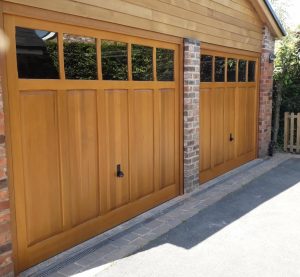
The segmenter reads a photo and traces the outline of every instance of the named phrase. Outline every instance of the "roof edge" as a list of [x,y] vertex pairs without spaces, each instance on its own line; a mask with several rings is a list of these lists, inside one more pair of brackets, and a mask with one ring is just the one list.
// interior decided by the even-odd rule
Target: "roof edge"
[[270,12],[277,25],[281,32],[284,37],[285,35],[286,37],[287,33],[281,22],[273,8],[270,2],[268,1],[270,0],[264,0],[264,1]]

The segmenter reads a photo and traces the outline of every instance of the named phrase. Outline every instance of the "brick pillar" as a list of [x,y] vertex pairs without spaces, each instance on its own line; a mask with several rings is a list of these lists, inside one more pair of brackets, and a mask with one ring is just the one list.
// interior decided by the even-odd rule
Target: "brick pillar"
[[[1,68],[0,71],[0,276],[14,276],[13,270],[12,251],[11,232],[10,219],[10,215],[9,198],[7,178],[6,171],[7,164],[6,159],[5,136],[4,123],[3,100],[2,89],[2,79]],[[3,64],[0,56],[0,67]]]
[[200,41],[189,39],[184,39],[184,192],[190,192],[199,185],[199,95],[200,73]]
[[269,56],[274,53],[275,40],[266,25],[263,29],[262,54],[261,55],[261,71],[259,105],[259,134],[258,139],[259,153],[259,157],[263,157],[267,155],[268,151],[269,144],[271,140],[272,111],[272,100],[273,78],[273,73],[274,67],[273,63],[269,63]]

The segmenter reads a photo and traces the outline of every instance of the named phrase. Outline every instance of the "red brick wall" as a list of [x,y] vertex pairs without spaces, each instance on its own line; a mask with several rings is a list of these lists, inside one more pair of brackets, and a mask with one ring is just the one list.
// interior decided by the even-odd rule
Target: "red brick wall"
[[2,88],[2,84],[1,73],[0,75],[0,276],[13,276],[12,248],[11,235],[10,216],[9,201],[8,186],[6,174],[6,170],[7,164],[6,160],[5,137],[4,122],[3,101]]
[[190,192],[199,186],[199,95],[200,73],[200,41],[185,38],[184,41],[184,192]]
[[275,42],[268,28],[264,26],[263,33],[263,39],[261,61],[261,71],[259,105],[259,137],[258,135],[259,156],[262,157],[266,156],[268,153],[268,149],[271,138],[272,111],[272,99],[273,77],[274,64],[269,62],[269,58],[270,54],[274,53],[274,48]]

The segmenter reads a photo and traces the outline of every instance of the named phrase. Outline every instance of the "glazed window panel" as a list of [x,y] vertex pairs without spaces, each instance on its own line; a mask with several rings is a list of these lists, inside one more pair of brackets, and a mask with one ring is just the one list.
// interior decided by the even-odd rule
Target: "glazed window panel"
[[174,81],[174,50],[169,49],[157,48],[156,51],[156,58],[157,76],[157,80],[160,81]]
[[101,51],[102,73],[102,80],[128,80],[128,52],[127,50],[128,46],[126,43],[106,40],[101,40]]
[[228,58],[227,63],[227,81],[230,82],[236,82],[236,76],[237,64],[237,60],[232,58]]
[[238,70],[239,82],[246,82],[246,73],[247,61],[245,60],[239,60]]
[[96,43],[96,39],[91,37],[87,37],[69,34],[64,34],[63,37],[64,57],[64,61],[65,75],[66,79],[81,80],[97,80],[97,64]]
[[215,57],[215,82],[225,82],[225,58],[223,57]]
[[256,62],[254,61],[249,61],[248,64],[248,82],[255,82],[255,78],[256,66]]
[[18,27],[16,27],[16,47],[17,59],[18,77],[28,79],[59,79],[58,45],[57,33],[45,30],[41,30]]
[[201,55],[200,76],[201,74],[200,80],[201,78],[201,82],[212,82],[212,78],[213,60],[213,56],[207,55]]
[[153,81],[153,48],[148,46],[139,45],[133,44],[132,47],[132,79],[135,81]]

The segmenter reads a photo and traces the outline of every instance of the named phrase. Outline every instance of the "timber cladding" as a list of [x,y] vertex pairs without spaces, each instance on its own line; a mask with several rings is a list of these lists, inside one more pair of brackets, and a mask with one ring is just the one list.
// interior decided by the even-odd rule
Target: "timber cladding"
[[[47,1],[25,0],[10,0],[3,3],[11,3],[22,4],[20,14],[24,15],[28,12],[23,5],[43,9],[34,11],[36,16],[44,10],[53,11],[108,22],[114,23],[149,31],[181,37],[190,37],[207,43],[219,45],[256,52],[261,52],[262,30],[263,24],[249,1],[245,0],[228,0],[225,5],[219,0],[204,0],[200,1],[192,0],[116,0],[112,1],[100,0],[57,0]],[[4,12],[13,12],[13,8],[4,5]]]

